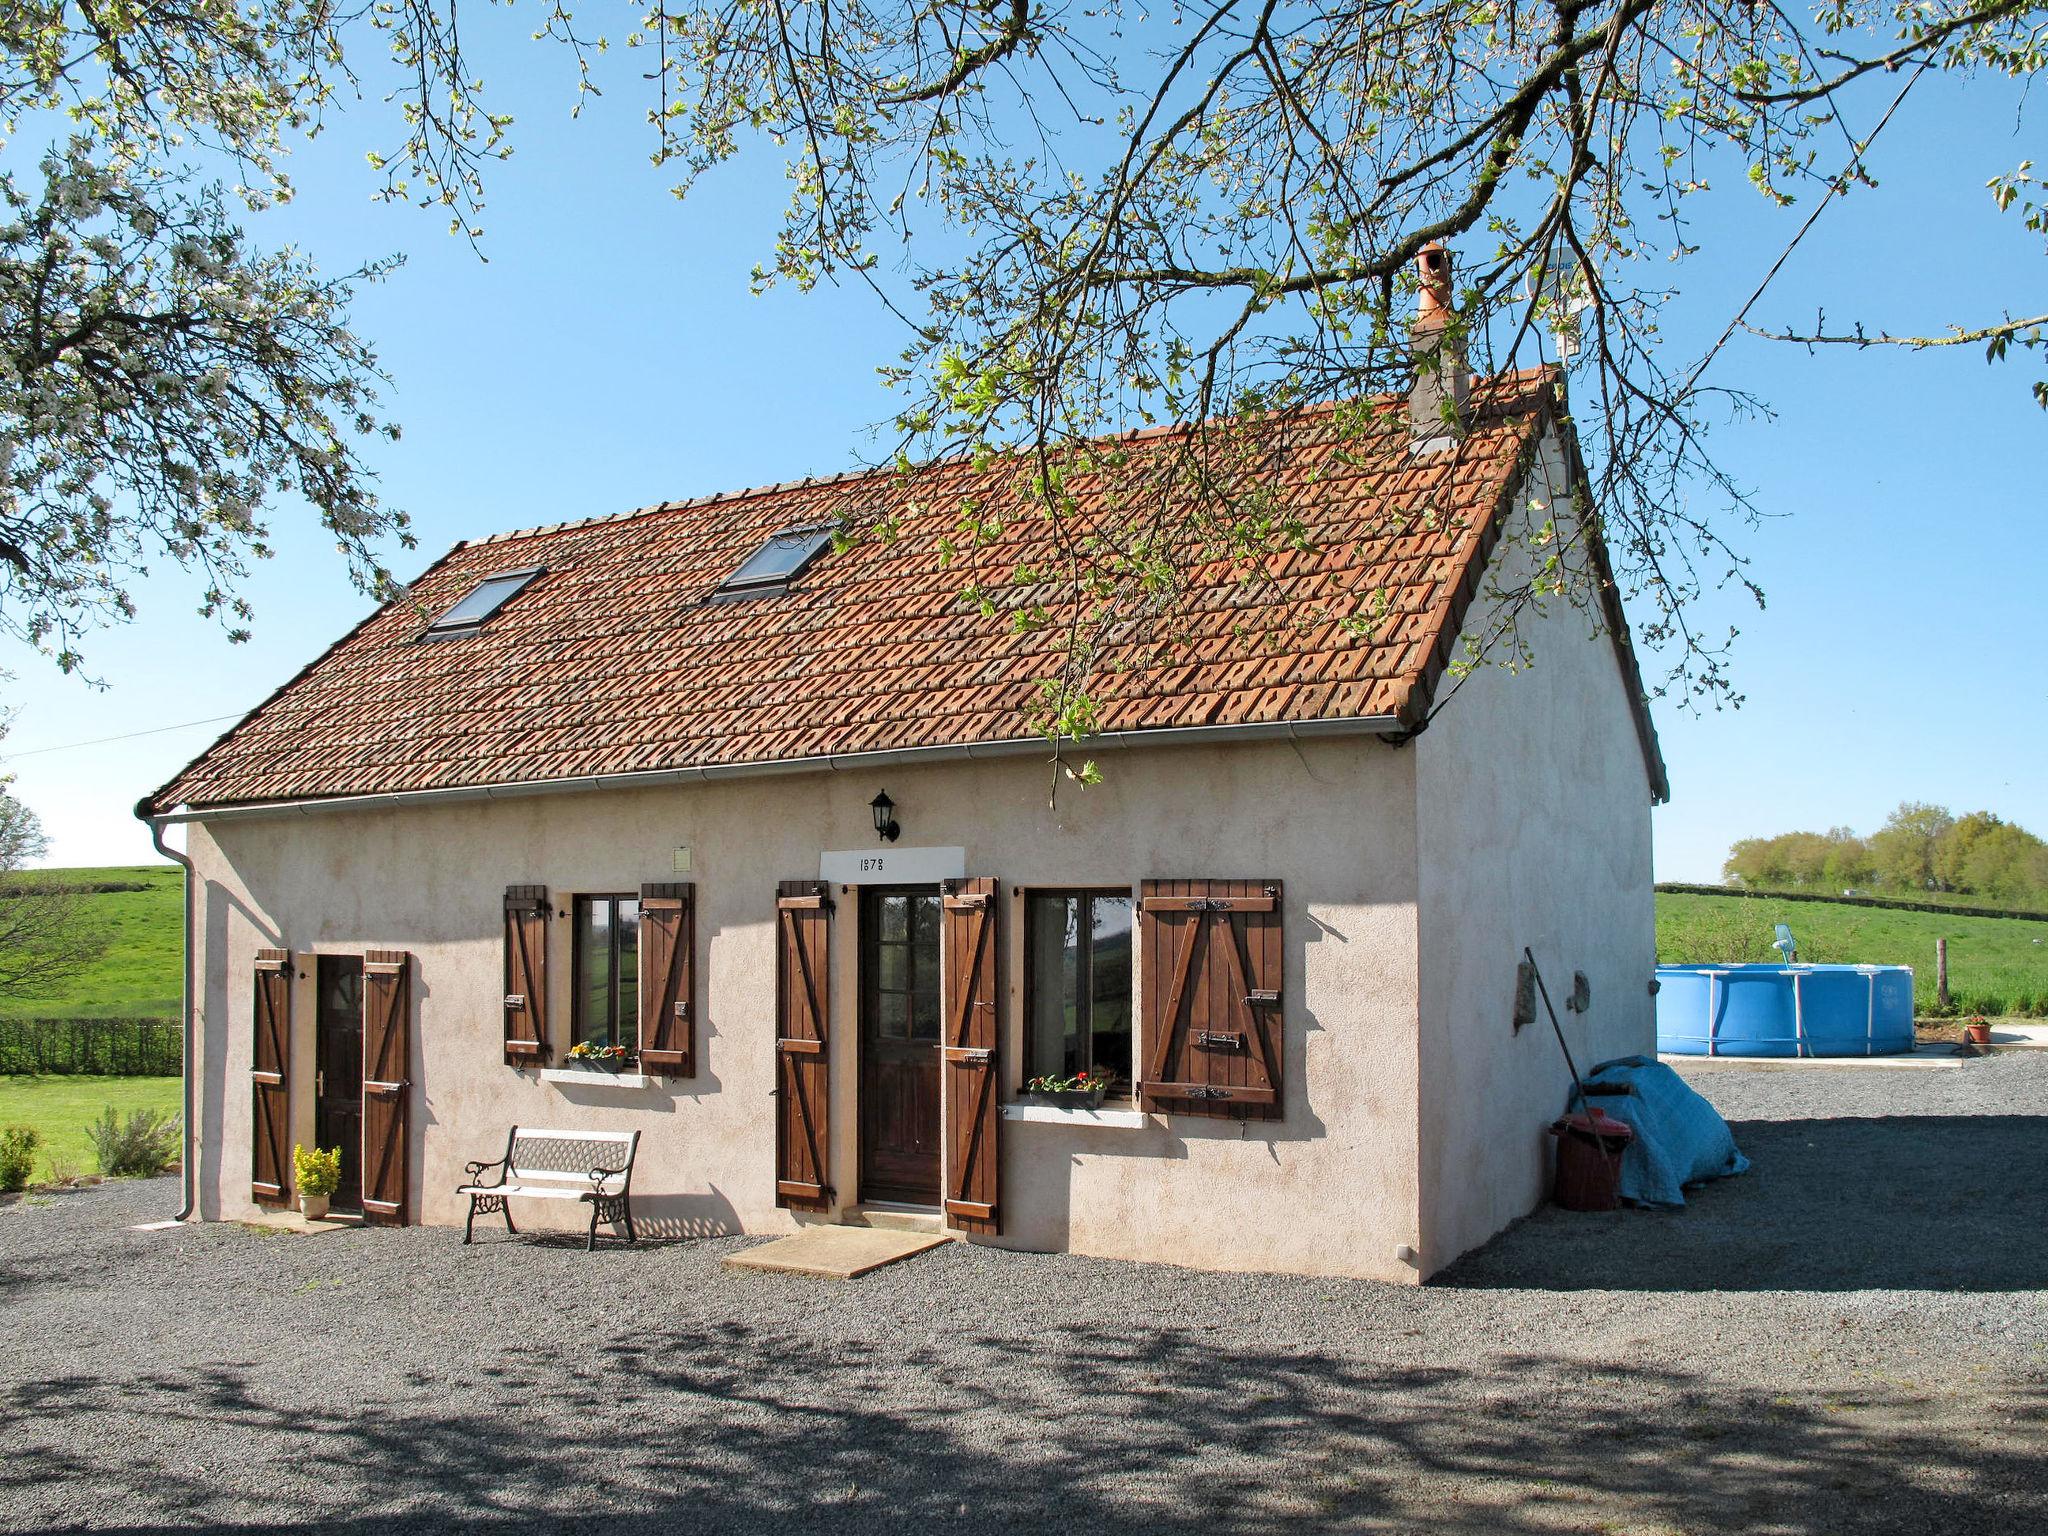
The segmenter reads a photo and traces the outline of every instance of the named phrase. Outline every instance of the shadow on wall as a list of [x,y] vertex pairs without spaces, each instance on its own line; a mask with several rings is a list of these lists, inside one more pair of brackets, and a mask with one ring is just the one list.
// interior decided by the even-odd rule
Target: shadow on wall
[[1730,1128],[1754,1166],[1747,1174],[1692,1189],[1683,1210],[1571,1213],[1550,1205],[1440,1273],[1432,1283],[1456,1287],[1650,1291],[2032,1290],[2048,1287],[2048,1184],[2036,1176],[2048,1120],[2037,1116],[1970,1115],[1736,1122]]
[[[2024,1529],[2043,1485],[2048,1397],[2019,1390],[1996,1401],[1998,1434],[1961,1433],[1992,1408],[1874,1383],[1848,1397],[1738,1387],[1683,1372],[1539,1357],[1490,1357],[1479,1370],[1374,1366],[1292,1347],[1217,1349],[1198,1330],[1076,1331],[1029,1338],[819,1339],[729,1322],[680,1330],[644,1329],[582,1355],[543,1342],[486,1342],[455,1377],[416,1366],[389,1399],[362,1401],[249,1362],[134,1377],[85,1373],[17,1386],[8,1410],[35,1419],[43,1445],[0,1466],[0,1498],[61,1488],[87,1493],[99,1530],[318,1530],[384,1536],[396,1523],[408,1530],[674,1532],[1143,1531],[1209,1536],[1356,1527],[1497,1536],[1591,1530],[1856,1529],[1874,1533]],[[154,1445],[181,1451],[120,1460],[129,1437],[94,1435],[94,1421],[142,1414]]]

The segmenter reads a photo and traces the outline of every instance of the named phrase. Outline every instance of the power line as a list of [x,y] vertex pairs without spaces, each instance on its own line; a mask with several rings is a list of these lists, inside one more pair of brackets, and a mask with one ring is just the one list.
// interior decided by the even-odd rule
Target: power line
[[89,740],[26,750],[18,752],[0,753],[0,761],[11,761],[27,757],[134,739],[141,737],[167,733],[242,718],[243,712],[236,713]]

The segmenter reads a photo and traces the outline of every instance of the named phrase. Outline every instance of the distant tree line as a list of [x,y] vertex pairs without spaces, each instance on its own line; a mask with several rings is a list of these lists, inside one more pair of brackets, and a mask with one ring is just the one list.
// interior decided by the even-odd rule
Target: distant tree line
[[1954,816],[1943,806],[1908,801],[1901,804],[1878,831],[1866,838],[1843,826],[1823,832],[1797,831],[1735,842],[1722,868],[1725,882],[1749,888],[1872,892],[1905,895],[1952,893],[2009,905],[2048,906],[2048,841],[1986,810]]

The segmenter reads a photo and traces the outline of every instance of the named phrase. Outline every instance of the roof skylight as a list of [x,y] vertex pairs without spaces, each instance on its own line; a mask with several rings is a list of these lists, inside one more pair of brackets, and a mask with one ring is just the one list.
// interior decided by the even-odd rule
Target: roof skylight
[[774,534],[711,593],[712,600],[730,600],[787,591],[789,584],[819,556],[833,538],[832,525],[817,525],[787,529]]
[[542,573],[540,566],[491,575],[481,580],[453,605],[429,623],[428,632],[434,634],[474,631]]

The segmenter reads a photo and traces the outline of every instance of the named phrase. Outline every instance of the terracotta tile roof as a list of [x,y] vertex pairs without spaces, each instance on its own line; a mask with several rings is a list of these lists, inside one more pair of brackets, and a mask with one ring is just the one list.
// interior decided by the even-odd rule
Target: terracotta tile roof
[[[787,761],[864,752],[1009,741],[1034,735],[1032,709],[1056,664],[1057,632],[1015,623],[1036,601],[1064,622],[1069,589],[1031,570],[1056,561],[1049,520],[1021,507],[1014,469],[951,461],[905,477],[889,472],[796,482],[461,543],[422,576],[406,600],[384,607],[300,673],[151,797],[153,811]],[[1266,426],[1256,473],[1299,533],[1249,550],[1195,545],[1178,599],[1135,617],[1127,603],[1096,637],[1091,693],[1102,733],[1250,722],[1419,718],[1475,588],[1495,516],[1552,406],[1547,374],[1499,380],[1459,451],[1414,456],[1401,412],[1363,434],[1340,435],[1329,410],[1298,413]],[[901,513],[900,535],[824,555],[783,595],[709,604],[702,599],[776,531],[875,512]],[[1129,528],[1134,496],[1168,494],[1170,452],[1189,438],[1170,430],[1115,442],[1123,464],[1074,482],[1081,530],[1096,526],[1106,497],[1125,497],[1115,528]],[[426,625],[486,575],[536,565],[545,572],[472,635],[424,641]],[[944,560],[940,545],[968,497],[982,514],[1012,513],[996,540]],[[985,584],[993,612],[960,600],[969,580]],[[1344,622],[1374,616],[1379,618],[1356,637]]]

